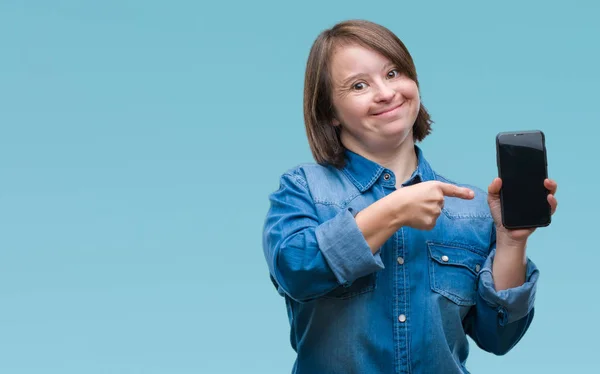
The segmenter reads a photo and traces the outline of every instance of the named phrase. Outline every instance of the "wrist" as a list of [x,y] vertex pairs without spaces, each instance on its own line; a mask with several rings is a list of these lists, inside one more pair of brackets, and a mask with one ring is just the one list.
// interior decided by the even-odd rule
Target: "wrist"
[[525,250],[527,242],[527,238],[523,239],[516,239],[511,236],[508,231],[504,228],[498,229],[497,227],[496,234],[496,247],[498,248],[511,250],[516,251],[521,250]]
[[398,199],[397,196],[389,195],[387,197],[394,197],[394,199],[390,199],[389,203],[390,211],[389,210],[390,215],[389,218],[396,229],[396,230],[402,227],[406,226],[407,222],[406,208],[404,203],[403,203],[402,199]]

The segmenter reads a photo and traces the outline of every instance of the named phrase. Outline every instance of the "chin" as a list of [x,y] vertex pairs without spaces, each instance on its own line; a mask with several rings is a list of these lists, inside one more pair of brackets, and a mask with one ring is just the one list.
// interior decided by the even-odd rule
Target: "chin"
[[384,125],[382,133],[386,136],[394,137],[401,136],[403,137],[412,132],[414,121],[411,123],[403,118],[388,123]]

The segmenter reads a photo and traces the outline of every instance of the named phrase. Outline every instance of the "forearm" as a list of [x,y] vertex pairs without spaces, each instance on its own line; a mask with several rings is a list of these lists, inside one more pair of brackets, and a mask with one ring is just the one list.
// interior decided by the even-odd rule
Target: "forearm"
[[303,230],[274,246],[272,254],[272,273],[277,284],[292,298],[298,301],[307,301],[326,293],[339,286],[339,283],[319,248],[314,228]]
[[521,286],[525,282],[526,276],[527,261],[526,252],[526,242],[516,242],[498,237],[495,257],[492,266],[492,271],[495,287],[497,291],[513,288]]
[[320,224],[312,220],[297,217],[290,219],[294,215],[284,215],[272,210],[266,221],[263,242],[265,254],[273,277],[278,286],[291,297],[298,301],[307,301],[323,295],[341,285],[349,285],[357,279],[384,268],[379,254],[373,255],[356,224],[355,219],[349,210],[343,210],[334,217]]
[[[497,278],[494,274],[506,268],[501,263],[505,260],[500,259],[500,266],[495,269],[499,254],[499,249],[495,243],[479,274],[478,293],[479,297],[476,306],[466,324],[466,330],[479,346],[488,351],[498,354],[503,354],[509,351],[521,338],[527,330],[533,317],[537,281],[539,277],[539,271],[532,261],[528,259],[524,271],[525,281],[513,288],[507,288],[500,290],[495,284]],[[512,280],[510,273],[507,278]],[[506,247],[502,249],[510,249]]]
[[499,307],[490,307],[484,300],[480,298],[475,309],[475,317],[471,319],[467,325],[467,331],[479,347],[484,350],[497,355],[503,355],[510,351],[522,338],[529,328],[534,316],[534,309],[532,308],[530,312],[520,319],[508,323],[508,312]]
[[391,202],[388,196],[377,201],[358,213],[355,217],[356,222],[359,229],[362,233],[373,254],[375,254],[392,235],[403,225],[401,214],[397,210],[396,204]]

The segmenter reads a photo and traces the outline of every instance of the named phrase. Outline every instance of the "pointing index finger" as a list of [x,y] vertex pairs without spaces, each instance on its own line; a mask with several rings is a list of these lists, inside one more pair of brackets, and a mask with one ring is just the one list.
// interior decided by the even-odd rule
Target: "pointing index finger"
[[441,183],[440,185],[442,192],[445,196],[454,197],[465,199],[472,199],[474,196],[474,191],[468,188],[463,187],[459,187],[448,183]]

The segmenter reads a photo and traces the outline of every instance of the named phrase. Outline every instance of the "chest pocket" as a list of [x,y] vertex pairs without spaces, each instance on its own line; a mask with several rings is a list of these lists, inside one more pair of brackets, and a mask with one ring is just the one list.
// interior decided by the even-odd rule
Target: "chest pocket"
[[429,258],[429,265],[430,285],[432,290],[444,296],[453,302],[459,305],[466,306],[475,305],[477,298],[477,292],[478,274],[486,258],[483,254],[471,248],[464,246],[453,244],[440,244],[428,242]]

